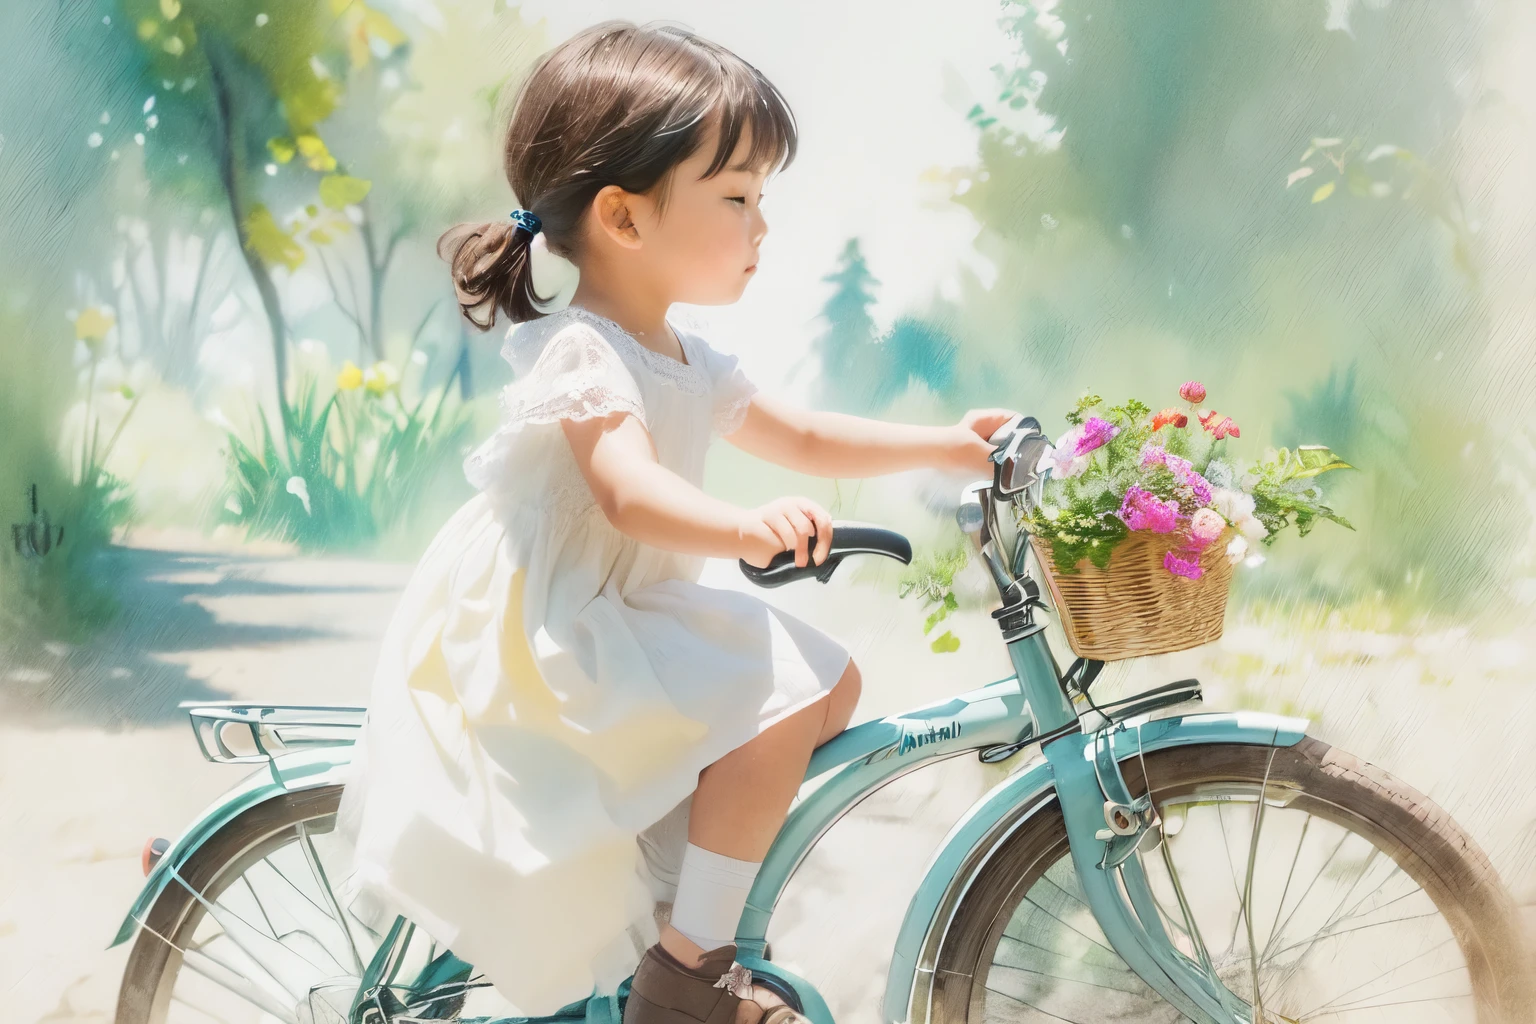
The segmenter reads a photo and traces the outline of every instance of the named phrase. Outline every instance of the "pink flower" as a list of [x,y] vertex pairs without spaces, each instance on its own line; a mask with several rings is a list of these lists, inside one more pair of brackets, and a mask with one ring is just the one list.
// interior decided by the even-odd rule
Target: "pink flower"
[[1073,450],[1073,456],[1083,456],[1101,447],[1120,432],[1120,428],[1099,417],[1090,417],[1082,424],[1081,433]]
[[1059,479],[1075,477],[1086,471],[1091,460],[1088,455],[1077,456],[1075,452],[1083,436],[1083,426],[1075,426],[1061,435],[1054,446],[1049,446],[1043,454],[1038,467],[1040,471],[1049,470],[1052,476]]
[[1133,485],[1127,491],[1118,515],[1131,530],[1149,530],[1155,533],[1170,533],[1178,526],[1179,510],[1177,504],[1159,498],[1150,492]]
[[1141,467],[1148,468],[1159,465],[1165,466],[1175,478],[1175,489],[1181,504],[1191,510],[1211,504],[1212,498],[1211,487],[1202,475],[1194,471],[1189,460],[1170,453],[1158,445],[1148,444],[1141,451]]
[[1190,403],[1196,405],[1204,401],[1207,394],[1206,388],[1199,381],[1188,381],[1180,387],[1179,392],[1180,396]]
[[1204,571],[1198,561],[1180,557],[1174,551],[1170,551],[1165,554],[1163,566],[1171,574],[1192,579],[1200,579]]
[[1154,432],[1170,424],[1175,427],[1181,428],[1188,425],[1188,415],[1175,408],[1167,408],[1153,416],[1152,425]]
[[1203,427],[1212,434],[1215,440],[1221,440],[1228,436],[1240,437],[1240,431],[1234,421],[1230,417],[1219,414],[1213,410],[1209,410],[1200,416],[1200,420]]
[[1220,537],[1227,525],[1221,514],[1212,508],[1204,507],[1197,510],[1191,518],[1190,533],[1193,547],[1199,551]]

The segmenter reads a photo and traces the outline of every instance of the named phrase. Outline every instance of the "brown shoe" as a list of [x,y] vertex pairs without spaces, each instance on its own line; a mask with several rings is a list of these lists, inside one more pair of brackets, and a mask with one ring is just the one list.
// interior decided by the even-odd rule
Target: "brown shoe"
[[[623,1024],[735,1024],[740,1004],[745,1001],[753,1005],[751,973],[747,968],[734,962],[737,948],[733,942],[706,952],[697,968],[688,968],[658,943],[647,949],[633,977],[623,1016]],[[762,1012],[755,1024],[809,1024],[808,1020],[787,1006],[776,1006]]]

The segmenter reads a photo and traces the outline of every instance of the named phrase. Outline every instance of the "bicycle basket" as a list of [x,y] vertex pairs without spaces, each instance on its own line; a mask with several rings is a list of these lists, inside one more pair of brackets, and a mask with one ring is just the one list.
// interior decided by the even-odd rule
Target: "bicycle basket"
[[1084,559],[1071,574],[1057,571],[1049,543],[1030,535],[1030,541],[1070,647],[1078,657],[1106,661],[1173,652],[1214,641],[1222,635],[1232,568],[1225,554],[1227,535],[1206,547],[1199,560],[1203,572],[1199,580],[1173,575],[1164,566],[1164,557],[1181,540],[1173,535],[1136,531],[1117,545],[1106,569],[1099,569]]

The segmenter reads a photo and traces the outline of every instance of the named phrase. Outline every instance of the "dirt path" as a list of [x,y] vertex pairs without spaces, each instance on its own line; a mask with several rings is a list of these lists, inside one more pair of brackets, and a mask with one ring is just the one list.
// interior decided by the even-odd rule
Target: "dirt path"
[[[235,553],[164,544],[120,551],[114,568],[124,579],[126,612],[114,629],[84,650],[55,649],[37,663],[0,665],[0,979],[9,1022],[109,1022],[127,946],[104,950],[142,881],[138,860],[146,836],[172,836],[242,775],[242,768],[205,763],[176,704],[181,700],[246,698],[299,703],[363,704],[378,639],[409,565]],[[1454,634],[1409,638],[1351,632],[1309,633],[1305,640],[1263,626],[1235,622],[1219,646],[1110,668],[1097,691],[1113,695],[1196,674],[1207,682],[1208,704],[1312,714],[1318,734],[1384,766],[1453,810],[1525,904],[1536,906],[1536,762],[1526,752],[1536,731],[1536,688],[1520,667],[1529,643],[1519,638],[1480,640]],[[912,775],[878,793],[840,823],[806,861],[778,909],[771,934],[777,960],[819,981],[840,1021],[875,1021],[892,940],[913,887],[938,839],[998,773],[964,757]],[[856,722],[906,708],[1011,674],[986,616],[959,617],[960,652],[932,655],[921,633],[922,609],[848,580],[774,591],[773,600],[844,638],[865,670],[866,690]],[[735,586],[732,566],[711,563],[704,582]]]

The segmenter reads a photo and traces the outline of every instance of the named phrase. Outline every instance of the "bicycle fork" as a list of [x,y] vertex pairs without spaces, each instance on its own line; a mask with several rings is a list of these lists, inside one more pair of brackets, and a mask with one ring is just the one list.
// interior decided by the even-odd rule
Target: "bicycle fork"
[[1149,794],[1133,798],[1114,754],[1114,733],[1135,734],[1139,749],[1140,725],[1116,724],[1090,732],[1066,731],[1078,716],[1065,692],[1042,634],[1019,628],[1008,640],[1009,650],[1030,707],[1035,711],[1042,735],[1065,732],[1041,747],[1053,771],[1055,787],[1065,820],[1073,863],[1089,906],[1113,949],[1156,992],[1197,1024],[1251,1024],[1251,1007],[1223,984],[1205,954],[1203,943],[1194,941],[1202,960],[1193,960],[1176,947],[1166,929],[1139,855],[1153,852],[1162,841],[1162,824]]

